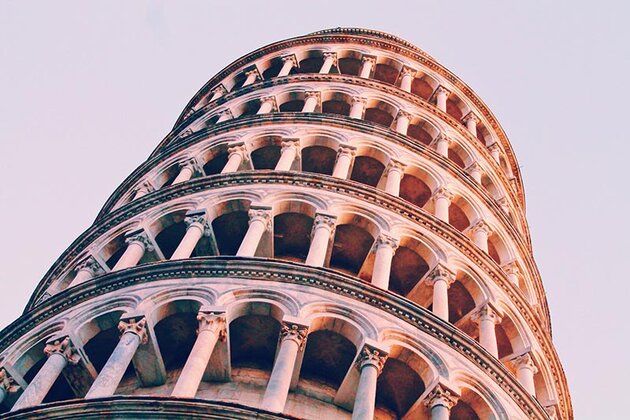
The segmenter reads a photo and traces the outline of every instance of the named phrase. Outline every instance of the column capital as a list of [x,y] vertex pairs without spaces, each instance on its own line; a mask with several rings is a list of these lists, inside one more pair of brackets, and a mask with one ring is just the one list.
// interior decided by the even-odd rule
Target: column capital
[[146,180],[145,179],[136,189],[136,191],[144,190],[147,194],[148,193],[155,191],[155,188],[150,181]]
[[465,170],[468,174],[472,174],[474,172],[482,172],[482,169],[480,165],[477,161],[475,161],[471,163]]
[[489,236],[492,232],[492,230],[488,223],[484,220],[483,219],[479,219],[472,225],[471,225],[469,229],[473,234],[479,232],[483,232]]
[[325,60],[331,58],[333,59],[333,64],[334,66],[337,62],[337,53],[335,52],[325,52],[321,55],[323,56]]
[[395,119],[397,120],[400,118],[405,118],[409,121],[413,118],[413,114],[411,112],[401,109],[399,109]]
[[509,275],[517,275],[517,277],[520,273],[520,270],[518,264],[514,261],[510,261],[502,266],[502,268],[505,273]]
[[534,375],[538,372],[538,369],[534,362],[531,352],[527,352],[510,360],[510,362],[515,369],[527,369],[531,370]]
[[453,141],[445,134],[441,132],[432,140],[431,145],[436,144],[440,142],[446,142],[449,144]]
[[282,63],[291,62],[294,67],[299,67],[299,63],[295,55],[296,54],[289,54],[281,57],[281,60],[284,62]]
[[208,306],[202,306],[199,311],[196,318],[199,324],[196,332],[198,334],[202,331],[210,331],[218,335],[220,341],[225,341],[227,337],[226,325],[227,325],[225,310],[217,308],[213,308]]
[[223,95],[229,92],[227,90],[222,83],[220,84],[211,89],[211,91],[210,91],[213,95],[217,93],[221,93]]
[[267,230],[271,227],[272,214],[272,210],[271,206],[263,205],[251,205],[249,211],[248,210],[249,221],[248,223],[250,224],[256,221],[262,222]]
[[337,151],[339,156],[340,155],[347,155],[351,157],[355,156],[357,148],[354,146],[347,144],[343,143],[341,144],[340,144]]
[[390,234],[386,232],[381,232],[375,241],[375,249],[380,249],[378,248],[385,247],[390,249],[393,251],[397,249],[399,242],[399,240]]
[[5,369],[4,367],[0,367],[0,388],[4,389],[7,393],[12,392],[16,392],[21,388]]
[[472,313],[471,320],[477,324],[483,321],[491,321],[495,324],[499,324],[502,320],[498,312],[494,306],[488,302],[488,303],[484,304]]
[[381,373],[387,359],[388,355],[384,350],[380,349],[368,344],[365,344],[357,360],[357,363],[360,370],[367,365],[371,365],[377,368],[378,374]]
[[392,158],[388,163],[386,171],[388,173],[391,171],[397,171],[401,173],[401,174],[405,172],[404,171],[407,165],[404,163],[398,160]]
[[487,146],[488,151],[492,153],[493,152],[500,152],[501,150],[501,146],[500,148],[498,141],[497,143],[496,141],[491,144]]
[[194,225],[200,228],[203,232],[203,236],[210,236],[211,232],[210,227],[207,221],[207,212],[204,208],[200,210],[192,210],[187,212],[184,221],[187,229]]
[[308,98],[314,97],[318,100],[318,104],[320,102],[321,98],[321,92],[319,91],[305,91],[304,94],[305,100],[309,99]]
[[442,85],[440,85],[436,88],[435,93],[436,96],[442,94],[447,96],[448,97],[450,95],[451,91]]
[[309,326],[305,324],[300,323],[291,321],[283,321],[282,323],[280,335],[282,340],[280,341],[291,340],[297,343],[300,350],[303,350],[307,340]]
[[479,117],[471,111],[462,118],[462,122],[467,123],[469,122],[467,121],[474,121],[475,124],[479,123],[480,121]]
[[401,73],[402,76],[415,76],[415,75],[417,72],[417,70],[413,68],[407,66],[403,66]]
[[432,197],[433,200],[441,199],[445,199],[450,202],[454,199],[454,194],[449,191],[445,186],[440,186],[433,192]]
[[438,263],[427,276],[426,279],[427,285],[432,286],[438,281],[442,280],[446,282],[448,288],[455,280],[455,274],[442,264]]
[[352,96],[351,99],[351,105],[353,105],[356,103],[361,103],[362,105],[366,105],[368,100],[366,97],[360,96]]
[[125,243],[129,245],[135,243],[141,245],[146,251],[151,252],[154,250],[154,247],[146,232],[142,229],[136,229],[136,230],[129,232],[125,235]]
[[68,336],[62,336],[53,338],[46,342],[45,346],[43,351],[48,358],[54,354],[58,354],[62,356],[66,359],[69,364],[76,364],[80,361],[80,357],[75,348],[72,344]]
[[424,401],[425,406],[431,409],[436,406],[443,406],[450,410],[453,406],[457,404],[458,396],[452,391],[444,387],[440,384],[437,384]]
[[248,69],[244,71],[245,75],[248,77],[255,74],[256,75],[256,79],[260,79],[260,73],[256,67],[255,66],[253,67]]
[[497,203],[506,214],[509,214],[509,201],[507,197],[508,196],[503,196],[495,200]]
[[281,143],[281,150],[292,148],[295,149],[296,153],[299,154],[300,150],[300,138],[295,138],[285,137],[287,138],[282,138]]
[[244,161],[247,157],[247,148],[244,142],[243,141],[239,141],[237,142],[233,142],[228,144],[228,149],[227,147],[228,155],[230,156],[234,154],[240,154]]
[[313,231],[320,227],[325,227],[332,231],[336,225],[337,217],[336,215],[329,213],[317,212],[314,219],[313,224]]
[[230,109],[222,109],[218,114],[220,119],[221,118],[225,116],[226,116],[230,119],[233,119],[233,115]]
[[122,316],[118,324],[118,329],[121,336],[126,333],[131,333],[137,335],[140,339],[141,344],[146,344],[148,341],[148,337],[146,327],[146,317],[143,315],[132,315],[128,316]]
[[261,97],[260,100],[261,106],[266,103],[270,103],[272,106],[272,111],[274,111],[274,112],[278,110],[277,104],[275,96],[264,96],[266,97]]
[[202,169],[201,170],[201,166],[198,161],[195,157],[191,157],[184,160],[178,164],[181,169],[188,167],[194,172],[192,173],[201,173]]
[[82,270],[89,272],[92,277],[106,273],[105,271],[97,260],[91,255],[89,255],[78,263],[75,268],[75,272],[78,272]]
[[370,55],[363,55],[361,61],[363,63],[371,63],[373,66],[376,62],[376,56]]

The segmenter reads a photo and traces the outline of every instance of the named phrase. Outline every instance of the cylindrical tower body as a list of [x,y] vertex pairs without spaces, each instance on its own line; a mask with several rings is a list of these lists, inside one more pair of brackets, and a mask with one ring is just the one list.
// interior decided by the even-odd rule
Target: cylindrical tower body
[[[213,77],[189,102],[171,132],[108,200],[94,223],[60,257],[38,285],[22,317],[5,329],[0,340],[0,395],[7,418],[104,416],[162,418],[188,417],[345,419],[486,418],[573,418],[565,376],[551,340],[550,319],[541,279],[533,259],[518,163],[504,132],[488,108],[463,81],[415,46],[392,35],[370,30],[336,28],[274,43],[242,57]],[[71,353],[53,353],[46,346],[52,336],[60,336]]]

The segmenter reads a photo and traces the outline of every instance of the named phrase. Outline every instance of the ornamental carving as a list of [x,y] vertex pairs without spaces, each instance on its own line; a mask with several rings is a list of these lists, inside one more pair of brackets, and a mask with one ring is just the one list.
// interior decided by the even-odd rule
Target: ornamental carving
[[358,366],[360,370],[369,365],[376,367],[378,374],[381,373],[386,361],[388,356],[386,352],[383,351],[368,345],[365,345],[362,350],[360,355],[358,359]]
[[145,344],[148,342],[148,338],[146,326],[147,320],[143,315],[142,317],[133,317],[121,319],[118,324],[118,329],[121,336],[128,333],[137,335],[140,339],[140,344]]
[[426,281],[428,285],[433,286],[436,281],[442,281],[446,282],[448,288],[455,280],[455,275],[447,268],[441,264],[438,263],[433,269],[426,277]]
[[90,256],[78,263],[75,269],[76,272],[82,271],[86,271],[93,277],[100,275],[105,273],[105,271],[100,264],[93,256]]
[[46,343],[44,349],[44,353],[49,357],[55,354],[63,356],[69,364],[76,364],[80,361],[80,357],[71,342],[68,336],[57,338]]
[[19,391],[20,387],[4,368],[0,368],[0,388],[4,389],[5,392],[9,393],[13,393]]
[[198,327],[196,331],[198,335],[201,331],[209,331],[213,333],[218,335],[218,339],[221,341],[225,341],[227,337],[226,322],[226,317],[224,312],[210,312],[200,311],[197,315]]
[[280,333],[282,341],[291,340],[297,343],[300,351],[303,350],[306,344],[308,333],[308,326],[300,324],[288,322],[283,322],[281,329],[281,333]]
[[424,404],[431,409],[436,406],[443,406],[450,410],[453,406],[457,404],[458,398],[455,394],[438,384],[425,400]]
[[138,244],[142,246],[148,253],[154,251],[154,247],[152,241],[148,237],[144,230],[132,233],[125,237],[125,243],[129,245],[134,244]]

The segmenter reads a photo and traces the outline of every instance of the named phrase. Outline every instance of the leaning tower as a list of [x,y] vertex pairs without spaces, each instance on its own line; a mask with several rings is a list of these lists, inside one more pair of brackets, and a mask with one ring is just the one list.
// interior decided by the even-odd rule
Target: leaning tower
[[466,84],[420,49],[395,36],[371,30],[336,28],[277,42],[243,56],[212,78],[188,103],[171,132],[109,198],[93,224],[59,258],[38,285],[21,317],[2,331],[0,339],[0,394],[3,416],[12,419],[115,417],[119,418],[358,419],[573,419],[565,375],[552,343],[550,319],[541,278],[533,259],[517,160],[505,134],[489,109]]

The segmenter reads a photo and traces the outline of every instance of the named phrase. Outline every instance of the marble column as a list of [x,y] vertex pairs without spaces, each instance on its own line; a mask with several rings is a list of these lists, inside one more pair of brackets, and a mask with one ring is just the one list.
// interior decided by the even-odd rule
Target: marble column
[[139,346],[147,343],[148,339],[146,328],[146,318],[142,316],[122,318],[118,325],[118,328],[121,334],[120,340],[104,366],[101,370],[85,397],[87,399],[106,397],[113,395]]
[[236,142],[228,144],[228,160],[221,172],[223,174],[228,173],[232,173],[237,171],[241,165],[243,161],[247,159],[247,149],[244,142]]
[[320,102],[321,98],[321,93],[318,91],[305,91],[305,102],[303,107],[302,112],[315,112]]
[[479,119],[474,113],[470,112],[465,116],[462,120],[465,124],[469,132],[475,137],[477,136],[477,125],[480,121]]
[[322,66],[319,72],[321,74],[328,74],[337,61],[337,56],[335,52],[324,52],[323,55],[324,61]]
[[534,376],[538,371],[538,370],[530,353],[526,353],[513,359],[511,362],[516,370],[516,377],[523,387],[534,397],[536,397],[536,389],[534,380]]
[[364,78],[369,78],[374,67],[376,60],[376,58],[372,56],[363,56],[362,59],[362,65],[360,71],[359,77]]
[[472,163],[466,168],[466,172],[479,184],[481,184],[482,180],[482,171],[480,166],[477,161]]
[[387,358],[387,354],[381,350],[365,345],[358,360],[360,375],[352,415],[352,420],[364,420],[373,419],[375,409],[377,380],[383,368]]
[[400,187],[401,181],[404,175],[404,171],[406,166],[405,164],[395,159],[391,159],[385,171],[387,175],[385,188],[385,192],[395,196],[399,196],[400,191]]
[[449,420],[451,408],[457,403],[457,398],[455,395],[438,384],[429,394],[424,402],[431,412],[431,420]]
[[196,172],[201,172],[200,167],[196,159],[192,158],[180,164],[180,171],[176,178],[173,180],[172,185],[175,185],[190,180]]
[[277,106],[275,97],[273,96],[268,96],[260,99],[260,103],[261,103],[260,107],[257,113],[258,115],[265,114],[272,112],[277,110]]
[[197,316],[198,323],[197,338],[193,347],[182,370],[172,393],[172,397],[189,398],[194,398],[196,394],[216,344],[219,340],[224,341],[226,338],[226,320],[224,311],[218,311],[208,307],[202,307]]
[[279,413],[283,412],[287,400],[292,377],[294,371],[298,353],[303,350],[307,339],[308,327],[307,325],[294,322],[283,322],[281,332],[280,347],[273,368],[271,375],[266,388],[262,403],[261,408],[268,411]]
[[249,217],[249,226],[246,234],[242,241],[237,253],[237,256],[246,257],[253,257],[256,251],[264,233],[271,228],[272,215],[270,206],[251,206],[251,207],[248,213]]
[[353,96],[351,102],[351,107],[349,115],[350,118],[363,119],[364,110],[367,103],[367,98],[358,96]]
[[492,355],[498,358],[498,346],[496,336],[496,324],[500,324],[501,320],[496,310],[489,304],[485,304],[475,312],[471,317],[472,321],[478,324],[479,328],[479,343]]
[[338,149],[337,158],[334,168],[332,176],[336,178],[345,179],[349,178],[350,172],[350,168],[352,164],[354,157],[356,153],[356,147],[352,146],[348,144],[340,144]]
[[227,89],[221,84],[220,84],[211,91],[212,95],[208,102],[211,102],[216,100],[223,96],[227,93]]
[[387,233],[381,233],[375,242],[375,257],[371,281],[372,285],[384,290],[388,290],[391,271],[391,266],[394,254],[398,246],[398,240],[389,234]]
[[491,232],[490,226],[483,220],[478,220],[474,225],[469,228],[472,236],[472,239],[476,246],[483,250],[484,252],[488,253],[488,237],[490,236]]
[[448,96],[450,95],[450,91],[444,87],[439,85],[435,92],[436,102],[436,104],[437,108],[444,112],[448,111],[447,110],[447,104]]
[[279,159],[275,167],[275,171],[290,171],[295,160],[300,154],[300,138],[284,138],[281,143],[281,154]]
[[490,144],[487,148],[493,158],[497,163],[498,164],[500,164],[501,150],[501,148],[497,142],[493,142],[495,143]]
[[217,119],[216,124],[218,124],[231,119],[234,117],[229,109],[223,109],[225,110],[220,111],[218,121]]
[[193,251],[202,237],[210,235],[210,229],[207,223],[206,214],[206,210],[198,210],[194,211],[189,211],[186,215],[184,222],[187,228],[184,236],[176,249],[169,260],[185,259],[191,256]]
[[415,75],[417,71],[414,69],[407,67],[403,67],[402,71],[401,72],[401,83],[400,87],[403,91],[407,92],[411,92],[412,84]]
[[18,399],[10,411],[16,411],[23,408],[37,405],[42,402],[65,367],[69,364],[76,364],[81,360],[70,340],[68,336],[53,339],[47,342],[44,351],[47,357],[46,361]]
[[519,281],[520,271],[518,266],[516,262],[512,260],[512,262],[506,264],[502,267],[508,278],[511,283],[518,288],[520,283]]
[[449,224],[449,208],[452,201],[454,197],[454,195],[448,191],[445,187],[441,186],[436,189],[431,197],[434,201],[434,213],[437,218]]
[[333,236],[337,217],[332,214],[322,212],[318,212],[315,216],[312,229],[311,238],[311,242],[305,264],[310,266],[321,267],[324,265],[331,237]]
[[283,65],[280,71],[277,76],[278,77],[288,76],[293,68],[298,66],[298,64],[297,59],[295,55],[288,55],[282,57]]
[[245,82],[243,83],[242,87],[245,87],[252,84],[258,80],[260,78],[259,73],[257,69],[252,69],[250,70],[245,72],[246,78]]
[[106,273],[103,269],[93,256],[89,256],[82,260],[75,268],[76,275],[68,287],[72,287],[82,283],[94,277]]
[[152,252],[154,248],[152,243],[143,229],[139,229],[128,233],[125,236],[125,243],[127,244],[127,248],[114,267],[111,271],[116,271],[128,268],[137,265],[144,255],[145,251]]
[[433,143],[437,153],[446,158],[448,158],[448,156],[449,146],[451,141],[445,134],[441,133],[433,140]]
[[438,264],[427,277],[427,285],[432,286],[433,288],[433,293],[432,312],[437,316],[446,321],[449,321],[448,287],[455,281],[455,277],[453,273],[445,267],[440,264]]
[[0,368],[0,404],[2,404],[6,398],[8,393],[14,393],[18,391],[20,387],[9,374],[4,368]]
[[399,110],[396,119],[395,131],[403,135],[407,135],[409,124],[412,118],[412,114],[408,112],[403,110]]

